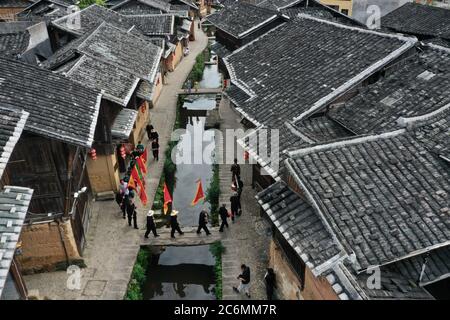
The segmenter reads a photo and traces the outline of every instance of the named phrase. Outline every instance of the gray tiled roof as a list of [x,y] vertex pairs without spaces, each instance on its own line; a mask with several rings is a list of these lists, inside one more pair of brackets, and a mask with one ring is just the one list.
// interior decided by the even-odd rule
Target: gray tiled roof
[[17,8],[26,7],[33,3],[32,1],[28,0],[3,0],[1,1],[0,2],[0,7],[8,7]]
[[425,46],[422,53],[408,60],[392,71],[388,71],[386,77],[360,90],[360,93],[329,113],[331,117],[347,128],[358,134],[381,132],[398,128],[397,120],[401,117],[413,117],[423,115],[434,111],[450,103],[450,50],[446,51]]
[[450,34],[450,10],[429,5],[425,5],[414,3],[407,3],[384,16],[381,20],[382,27],[386,27],[399,32],[414,34],[421,36],[435,37]]
[[174,22],[175,18],[171,15],[130,15],[126,17],[126,21],[131,24],[136,26],[136,28],[145,35],[149,36],[153,36],[157,35],[161,36],[172,35],[174,32]]
[[288,160],[291,173],[298,178],[314,207],[324,214],[348,252],[354,252],[356,257],[356,268],[362,270],[372,266],[382,265],[401,259],[420,254],[425,251],[450,243],[450,210],[449,205],[450,183],[450,173],[448,164],[431,153],[407,131],[399,130],[391,133],[376,136],[358,137],[350,140],[315,146],[299,150],[291,153],[292,158]]
[[58,74],[13,60],[0,58],[0,101],[25,110],[30,114],[24,130],[72,144],[89,148],[92,144],[100,105],[101,95],[99,91],[87,88]]
[[17,58],[21,54],[28,48],[29,44],[30,36],[28,31],[23,31],[23,32],[0,34],[0,55],[4,57],[13,58]]
[[257,195],[257,200],[276,227],[316,276],[323,264],[336,257],[340,256],[340,248],[327,230],[322,221],[311,206],[288,187],[285,182],[281,181],[274,184]]
[[[407,259],[402,260],[386,267],[394,270],[417,283],[419,283],[420,278],[420,285],[424,286],[444,279],[450,277],[450,246],[446,246],[431,251],[425,254],[420,255]],[[424,271],[422,275],[422,268],[425,265]]]
[[357,285],[363,290],[368,299],[375,300],[387,300],[391,299],[398,300],[430,300],[435,299],[429,293],[416,283],[416,279],[408,276],[398,270],[398,268],[394,268],[391,264],[380,268],[380,288],[369,287],[368,284],[373,282],[369,278],[372,274],[362,273],[356,276]]
[[[256,134],[260,137],[267,137],[268,144],[253,140],[246,138],[243,145],[262,167],[276,179],[284,172],[284,161],[287,157],[287,151],[309,146],[315,144],[345,138],[352,135],[343,128],[332,120],[325,116],[321,116],[304,120],[296,125],[284,125],[278,128],[278,137],[279,159],[273,158],[272,151],[272,131],[265,127],[257,128]],[[278,168],[274,161],[279,161]],[[263,133],[262,130],[266,130],[267,133]],[[260,142],[256,145],[254,144]]]
[[257,28],[262,26],[277,18],[278,14],[276,11],[270,10],[252,5],[252,4],[241,2],[237,2],[227,7],[206,17],[207,20],[217,28],[231,35],[236,38],[241,38],[247,35]]
[[[19,139],[22,132],[25,126],[26,121],[29,115],[29,113],[22,110],[11,107],[3,103],[0,103],[0,180],[1,178],[14,148]],[[0,84],[1,86],[1,79]]]
[[102,23],[98,28],[82,37],[73,41],[58,51],[43,65],[48,68],[52,69],[78,55],[86,55],[92,58],[110,63],[142,79],[153,81],[157,71],[163,48],[159,48],[146,38],[129,33],[125,30],[113,26],[108,23]]
[[31,20],[46,20],[50,21],[66,15],[68,10],[69,6],[73,5],[73,2],[69,0],[40,0],[33,3],[22,11],[17,14],[20,19]]
[[298,0],[261,0],[263,1],[258,1],[257,4],[258,6],[270,9],[274,9],[278,10],[287,8],[292,6],[302,1]]
[[94,57],[104,59],[125,70],[127,70],[143,79],[153,81],[161,58],[162,50],[150,42],[145,39],[126,32],[126,30],[117,28],[104,22],[99,28],[86,39],[83,43],[78,46],[78,50],[84,54]]
[[[126,15],[132,15],[153,14],[158,14],[163,11],[165,11],[160,8],[154,7],[145,3],[145,2],[137,0],[130,0],[128,1],[124,1],[112,7],[111,9],[121,14]],[[166,8],[169,9],[170,7]]]
[[92,5],[79,11],[52,21],[52,25],[62,30],[79,36],[91,31],[102,23],[105,22],[116,27],[128,29],[132,27],[132,24],[127,23],[125,16],[122,15],[114,11],[98,5]]
[[154,84],[144,80],[139,84],[137,89],[136,94],[139,98],[146,100],[150,102],[153,100],[153,94]]
[[17,244],[28,209],[33,192],[33,190],[28,188],[9,186],[5,186],[3,190],[0,193],[0,298],[6,281],[6,280],[15,252]]
[[349,27],[305,16],[293,20],[270,31],[255,41],[235,51],[224,59],[231,77],[232,82],[254,98],[247,101],[241,108],[257,122],[276,128],[287,120],[312,114],[341,95],[357,83],[368,77],[404,52],[413,47],[415,40],[386,35],[352,27]]
[[221,58],[223,58],[231,54],[231,51],[229,50],[223,45],[219,42],[213,42],[215,43],[211,44],[211,50]]
[[138,111],[130,109],[124,108],[117,115],[111,128],[112,137],[120,139],[128,139],[130,135],[137,117]]
[[79,60],[66,74],[67,77],[85,86],[100,90],[104,90],[103,98],[111,101],[123,106],[127,105],[135,90],[139,81],[138,77],[110,63],[91,58],[85,55],[79,59]]
[[[419,126],[413,133],[416,139],[420,142],[424,144],[426,148],[450,162],[450,102],[449,104],[437,111],[440,113],[425,120],[421,121],[420,118],[426,118],[426,116],[406,119],[403,119],[403,122],[411,122],[413,126]],[[440,112],[440,110],[445,110]]]
[[[238,87],[234,85],[230,85],[224,92],[224,96],[225,95],[232,101],[235,106],[239,107],[245,103],[245,102],[251,98],[252,97]],[[211,49],[215,51],[218,55],[223,58],[227,55],[231,53],[224,47],[218,42],[215,42]],[[215,50],[218,46],[220,52],[220,50],[227,50],[228,53],[224,56],[220,56],[220,54],[216,51]]]

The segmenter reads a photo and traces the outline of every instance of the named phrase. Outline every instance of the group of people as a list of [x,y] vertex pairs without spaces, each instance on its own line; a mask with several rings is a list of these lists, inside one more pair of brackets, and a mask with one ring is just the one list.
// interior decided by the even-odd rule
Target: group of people
[[[145,151],[145,147],[140,140],[135,148],[131,153],[131,158],[125,176],[120,180],[119,191],[116,195],[116,201],[122,212],[123,219],[128,219],[128,225],[132,226],[136,229],[139,229],[137,225],[137,212],[134,197],[135,199],[135,191],[129,184],[131,173],[136,162],[136,158],[141,156]],[[147,125],[146,129],[149,141],[151,141],[151,146],[153,157],[157,162],[159,159],[159,134],[154,129],[153,125]],[[153,217],[154,213],[151,209],[147,215],[147,228],[146,237],[148,237],[149,232],[153,230],[152,228],[148,229],[150,219],[154,222]],[[154,235],[156,236],[156,225]]]

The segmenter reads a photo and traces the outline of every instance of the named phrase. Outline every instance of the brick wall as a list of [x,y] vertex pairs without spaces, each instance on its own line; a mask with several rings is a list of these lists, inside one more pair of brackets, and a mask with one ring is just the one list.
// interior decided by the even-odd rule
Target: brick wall
[[17,260],[23,273],[27,274],[31,273],[52,271],[65,264],[67,260],[62,240],[63,238],[69,261],[76,263],[82,260],[78,252],[77,246],[74,237],[70,220],[59,224],[55,222],[44,223],[24,226],[20,238],[22,246],[22,253],[17,256]]

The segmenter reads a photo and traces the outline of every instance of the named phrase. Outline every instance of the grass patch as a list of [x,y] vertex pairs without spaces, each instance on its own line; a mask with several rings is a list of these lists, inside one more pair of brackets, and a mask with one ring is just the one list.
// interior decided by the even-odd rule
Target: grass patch
[[150,254],[149,249],[144,247],[139,250],[136,262],[133,268],[131,277],[125,297],[125,300],[143,300],[143,287],[145,283],[147,277],[146,275],[149,264]]
[[217,226],[219,223],[219,209],[220,205],[219,203],[220,189],[219,166],[218,164],[213,164],[213,176],[211,180],[210,185],[206,192],[206,201],[210,203],[212,221],[212,225]]
[[215,258],[215,264],[214,268],[216,281],[215,291],[216,299],[218,300],[222,300],[222,287],[223,289],[222,282],[222,255],[225,251],[225,248],[220,241],[217,241],[210,245],[210,251]]

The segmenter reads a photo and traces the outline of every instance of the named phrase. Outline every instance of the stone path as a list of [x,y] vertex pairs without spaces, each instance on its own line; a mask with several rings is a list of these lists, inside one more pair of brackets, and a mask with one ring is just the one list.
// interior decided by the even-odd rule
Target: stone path
[[[42,297],[53,299],[107,299],[120,300],[124,298],[139,248],[143,238],[147,208],[139,208],[138,223],[141,229],[137,231],[129,227],[123,218],[115,201],[99,201],[94,203],[90,223],[90,228],[87,235],[87,245],[83,254],[87,267],[81,270],[80,284],[78,288],[68,286],[68,282],[74,280],[78,273],[70,276],[64,271],[38,274],[25,276],[25,281],[28,289]],[[146,178],[149,204],[152,204],[162,171],[164,162],[164,153],[171,134],[176,115],[177,93],[182,86],[194,65],[196,56],[207,46],[208,39],[202,31],[196,29],[196,41],[190,43],[190,54],[182,60],[174,72],[168,74],[167,83],[163,88],[158,102],[151,112],[151,122],[160,135],[160,162],[149,161],[149,172]]]
[[172,229],[168,228],[159,228],[157,232],[161,237],[153,237],[153,234],[150,234],[148,239],[143,238],[140,245],[165,246],[191,246],[206,245],[211,244],[222,239],[221,234],[218,227],[208,227],[212,235],[207,236],[203,230],[199,236],[196,232],[197,228],[195,227],[182,227],[183,235],[178,235],[176,232],[174,240],[170,235]]
[[[268,257],[270,238],[270,227],[264,219],[260,217],[260,211],[259,206],[255,198],[255,191],[251,188],[252,174],[252,167],[247,164],[241,164],[241,177],[244,184],[244,190],[241,197],[243,215],[237,218],[234,224],[230,223],[230,228],[225,230],[222,242],[225,248],[225,252],[222,257],[223,283],[223,300],[248,299],[245,295],[238,294],[232,291],[232,287],[238,285],[237,276],[241,273],[240,266],[243,263],[250,267],[251,271],[251,299],[261,300],[266,299],[264,277],[268,263]],[[224,130],[233,128],[234,129],[242,128],[240,124],[240,118],[230,107],[225,97],[220,104],[219,110],[221,122],[221,130],[225,138]],[[230,164],[219,164],[220,187],[221,191],[220,200],[220,204],[225,203],[230,211],[231,182],[232,178],[230,170]],[[217,148],[217,158],[219,163],[225,159],[224,152],[223,137],[216,138]]]

